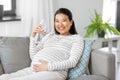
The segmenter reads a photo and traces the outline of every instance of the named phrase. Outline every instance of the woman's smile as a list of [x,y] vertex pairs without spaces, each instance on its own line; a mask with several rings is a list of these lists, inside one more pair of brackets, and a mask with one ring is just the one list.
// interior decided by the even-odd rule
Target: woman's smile
[[64,30],[66,28],[62,26],[63,27],[58,27],[59,30]]

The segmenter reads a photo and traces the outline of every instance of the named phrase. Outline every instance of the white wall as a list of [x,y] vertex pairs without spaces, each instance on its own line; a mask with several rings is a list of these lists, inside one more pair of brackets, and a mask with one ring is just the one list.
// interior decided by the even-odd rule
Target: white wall
[[73,16],[76,26],[78,33],[83,36],[85,32],[84,27],[86,27],[86,24],[87,26],[90,20],[90,17],[92,17],[94,13],[93,12],[95,8],[100,14],[102,14],[103,0],[55,0],[54,2],[54,6],[53,7],[55,12],[58,8],[63,7],[65,7],[69,9],[70,9],[73,14]]

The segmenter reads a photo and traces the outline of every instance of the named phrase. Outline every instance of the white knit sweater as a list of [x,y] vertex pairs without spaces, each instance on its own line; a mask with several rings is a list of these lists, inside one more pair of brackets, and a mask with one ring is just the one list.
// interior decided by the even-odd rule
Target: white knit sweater
[[48,62],[48,70],[66,70],[70,68],[75,67],[75,66],[77,63],[82,54],[82,51],[84,47],[84,43],[82,38],[78,35],[63,36],[54,34],[55,33],[50,33],[48,34],[44,37],[42,39],[39,43],[36,43],[35,39],[31,37],[30,42],[30,56],[32,60],[31,66],[32,65],[37,62],[39,62],[40,59],[42,59]]

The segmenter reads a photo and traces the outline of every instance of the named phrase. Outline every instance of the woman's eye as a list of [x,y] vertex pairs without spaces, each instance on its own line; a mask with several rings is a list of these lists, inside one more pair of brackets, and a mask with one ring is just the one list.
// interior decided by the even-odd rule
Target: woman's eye
[[66,20],[63,20],[63,22],[66,22]]
[[56,21],[54,22],[58,22],[60,21]]

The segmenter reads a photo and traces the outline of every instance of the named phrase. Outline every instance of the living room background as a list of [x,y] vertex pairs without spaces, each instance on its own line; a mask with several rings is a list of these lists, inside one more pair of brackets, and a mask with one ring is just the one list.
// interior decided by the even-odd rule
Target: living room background
[[21,21],[2,22],[0,22],[0,36],[30,36],[31,31],[35,25],[40,23],[41,19],[44,19],[44,23],[46,24],[48,31],[53,31],[53,23],[54,13],[58,8],[63,7],[69,8],[72,11],[74,20],[76,25],[77,30],[80,35],[84,35],[85,33],[85,32],[84,28],[89,24],[90,18],[93,14],[94,9],[96,9],[102,16],[103,10],[103,0],[91,0],[93,1],[85,0],[16,0],[17,5],[16,6],[16,10],[17,16],[20,16],[21,20]]

